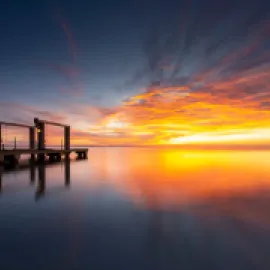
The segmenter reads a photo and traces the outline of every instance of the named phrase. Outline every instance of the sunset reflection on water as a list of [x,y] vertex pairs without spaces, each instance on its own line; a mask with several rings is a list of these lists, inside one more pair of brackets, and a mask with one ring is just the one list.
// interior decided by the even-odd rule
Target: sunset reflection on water
[[91,149],[89,162],[93,168],[93,172],[97,178],[102,179],[129,196],[133,201],[146,207],[162,208],[181,207],[181,205],[202,203],[206,200],[216,197],[224,198],[236,195],[255,192],[261,189],[268,189],[270,186],[269,167],[270,163],[270,153],[261,151],[201,151],[174,149],[138,148],[113,148],[109,149]]
[[74,160],[37,167],[29,172],[28,169],[0,173],[1,187],[0,199],[1,239],[0,258],[4,269],[50,269],[52,263],[63,269],[165,269],[242,269],[270,269],[270,262],[268,252],[270,245],[270,217],[269,213],[270,193],[270,180],[269,173],[270,153],[263,151],[201,151],[165,148],[90,148],[88,160]]

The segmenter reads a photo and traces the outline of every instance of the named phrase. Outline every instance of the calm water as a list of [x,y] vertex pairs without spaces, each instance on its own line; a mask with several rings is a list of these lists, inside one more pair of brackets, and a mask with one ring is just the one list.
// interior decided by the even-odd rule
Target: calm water
[[27,168],[2,173],[0,200],[0,269],[86,269],[163,270],[178,269],[237,269],[270,269],[270,170],[270,152],[191,151],[164,149],[134,148],[95,148],[90,151],[88,160],[67,162],[33,168]]

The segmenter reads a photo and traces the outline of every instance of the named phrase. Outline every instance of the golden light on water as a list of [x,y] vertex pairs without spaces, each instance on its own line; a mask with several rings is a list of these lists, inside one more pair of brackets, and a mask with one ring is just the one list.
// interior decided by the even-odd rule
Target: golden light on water
[[89,163],[93,167],[94,173],[93,178],[102,179],[117,190],[125,194],[137,204],[141,204],[156,208],[164,207],[166,208],[181,207],[185,205],[195,205],[215,197],[223,198],[239,194],[244,194],[258,190],[265,190],[270,189],[269,169],[270,161],[270,155],[268,152],[258,151],[188,151],[178,149],[160,149],[148,147],[144,148],[117,148],[105,149],[101,151],[98,149],[93,150],[92,157],[89,154]]

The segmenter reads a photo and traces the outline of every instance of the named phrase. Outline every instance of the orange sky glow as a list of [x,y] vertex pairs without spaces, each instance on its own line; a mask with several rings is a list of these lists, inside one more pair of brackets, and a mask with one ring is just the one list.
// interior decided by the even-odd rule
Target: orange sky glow
[[[269,76],[269,70],[243,77],[236,77],[229,81],[221,81],[206,83],[201,87],[208,90],[200,91],[202,77],[190,85],[178,87],[158,87],[146,90],[141,94],[131,97],[125,101],[109,115],[102,118],[94,125],[90,126],[87,131],[90,133],[87,141],[84,137],[76,139],[76,143],[111,144],[159,145],[168,144],[245,144],[266,144],[270,142],[270,112],[268,106],[270,99],[270,93],[253,94],[247,95],[245,89],[253,84],[258,85],[265,83]],[[76,127],[80,129],[80,124]],[[81,129],[85,131],[85,126]]]
[[[126,97],[117,107],[105,108],[89,105],[72,104],[58,112],[46,115],[42,117],[48,120],[70,124],[72,128],[72,135],[71,144],[83,146],[92,145],[215,145],[232,145],[236,144],[253,145],[270,145],[270,93],[269,88],[270,68],[268,64],[232,73],[228,76],[220,76],[218,70],[223,69],[232,62],[237,61],[237,53],[220,60],[213,68],[193,75],[191,82],[185,85],[160,85],[141,89],[138,95]],[[46,140],[48,145],[59,145],[63,135],[62,131],[48,126],[47,133],[48,137]],[[18,141],[25,141],[26,135],[16,133]],[[21,108],[32,113],[30,119],[37,108],[24,108]],[[242,53],[238,52],[238,55],[244,56],[249,52],[246,48]],[[263,57],[270,60],[270,53]],[[13,139],[12,131],[9,137]]]
[[[95,121],[91,123],[67,117],[66,122],[72,125],[72,145],[171,145],[202,144],[270,144],[270,111],[262,105],[270,101],[270,94],[258,94],[247,96],[243,90],[246,85],[254,81],[263,83],[270,74],[266,71],[254,76],[236,79],[232,81],[218,82],[207,86],[209,91],[200,93],[200,89],[192,90],[199,81],[192,85],[177,87],[158,87],[146,90],[140,94],[126,99],[119,107],[111,109],[106,115],[102,115],[99,108],[91,107],[85,109],[89,117],[96,115]],[[47,131],[49,135],[48,144],[59,144],[63,131],[48,127]],[[17,140],[23,139],[24,135],[17,136]]]

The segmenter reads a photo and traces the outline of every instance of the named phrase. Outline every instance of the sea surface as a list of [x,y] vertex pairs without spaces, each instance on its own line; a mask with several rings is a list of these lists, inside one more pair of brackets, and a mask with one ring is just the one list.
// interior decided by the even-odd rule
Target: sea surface
[[227,270],[270,269],[270,151],[202,151],[162,148],[114,148],[90,148],[88,160],[77,160],[73,158],[69,161],[33,167],[28,166],[1,172],[0,213],[0,270],[23,269],[49,270],[72,269],[159,270],[212,269]]

